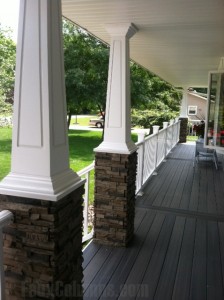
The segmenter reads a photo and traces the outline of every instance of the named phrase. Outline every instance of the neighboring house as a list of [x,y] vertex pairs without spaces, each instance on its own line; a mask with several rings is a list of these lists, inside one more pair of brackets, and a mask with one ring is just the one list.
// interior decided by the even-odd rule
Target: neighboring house
[[205,94],[200,94],[193,90],[188,92],[187,103],[187,113],[190,125],[189,128],[189,133],[194,133],[195,135],[195,131],[193,129],[195,125],[200,124],[201,121],[205,121],[207,110],[207,98]]

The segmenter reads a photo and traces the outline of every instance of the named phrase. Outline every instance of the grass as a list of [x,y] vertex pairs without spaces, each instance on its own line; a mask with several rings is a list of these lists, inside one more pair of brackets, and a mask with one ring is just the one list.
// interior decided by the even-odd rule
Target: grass
[[11,158],[11,144],[12,132],[11,128],[0,128],[0,180],[2,179],[8,174],[10,170]]
[[198,140],[198,136],[187,136],[187,141],[194,141]]
[[70,162],[70,166],[74,171],[78,171],[91,164],[94,159],[94,154],[93,149],[99,145],[102,139],[102,132],[95,131],[81,130],[69,130],[69,144]]
[[[70,163],[71,168],[75,171],[78,171],[89,165],[94,159],[94,155],[93,148],[97,147],[101,141],[102,132],[87,131],[81,130],[69,130],[69,141]],[[11,152],[11,148],[12,128],[0,128],[0,180],[7,175],[10,170]]]
[[76,121],[77,123],[77,125],[82,126],[87,126],[89,125],[89,121],[90,119],[94,119],[99,118],[97,115],[87,116],[79,116],[80,115],[78,115],[76,120],[76,116],[72,116],[71,123],[71,125],[76,125]]
[[[102,131],[77,130],[69,130],[68,136],[69,138],[69,145],[70,165],[71,169],[77,172],[92,163],[94,159],[94,154],[93,149],[101,143],[102,139]],[[11,146],[12,128],[0,128],[0,180],[4,178],[8,174],[10,170],[11,152]],[[94,171],[92,171],[90,177],[90,198],[91,202],[93,201],[94,187]],[[137,140],[137,135],[132,133],[132,138],[135,143]]]

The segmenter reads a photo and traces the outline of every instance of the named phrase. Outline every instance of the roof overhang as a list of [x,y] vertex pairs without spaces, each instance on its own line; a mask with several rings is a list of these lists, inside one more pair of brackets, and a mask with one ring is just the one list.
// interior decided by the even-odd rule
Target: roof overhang
[[110,37],[105,28],[107,23],[134,23],[140,31],[130,40],[130,54],[132,59],[138,63],[177,87],[202,87],[207,86],[208,76],[208,71],[213,70],[217,70],[221,59],[224,55],[224,0],[120,0],[62,0],[63,15],[108,44],[110,43]]

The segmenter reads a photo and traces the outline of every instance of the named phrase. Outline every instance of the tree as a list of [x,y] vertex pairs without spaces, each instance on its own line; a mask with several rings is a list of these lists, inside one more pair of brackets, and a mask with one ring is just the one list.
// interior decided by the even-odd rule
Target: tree
[[66,20],[63,20],[64,53],[66,94],[67,102],[68,126],[69,126],[72,114],[76,114],[81,112],[85,109],[89,110],[98,108],[102,112],[105,108],[107,81],[107,72],[109,55],[109,51],[108,47],[86,32],[70,22]]
[[151,73],[137,64],[132,61],[130,63],[131,87],[131,104],[132,108],[145,109],[147,106],[150,100],[150,93],[149,95],[150,89],[150,80],[152,77]]
[[171,85],[152,73],[133,62],[131,62],[131,88],[132,110],[132,125],[135,125],[148,128],[154,125],[158,125],[162,126],[162,121],[167,121],[178,116],[180,108],[180,102],[182,97],[182,93],[176,89]]
[[1,93],[0,91],[0,117],[1,115],[5,116],[12,115],[12,106],[11,104],[6,102],[5,99],[5,98]]
[[15,64],[16,50],[16,46],[14,42],[11,37],[11,31],[7,29],[5,29],[0,25],[0,79],[1,109],[5,102],[13,104],[14,87],[15,73]]

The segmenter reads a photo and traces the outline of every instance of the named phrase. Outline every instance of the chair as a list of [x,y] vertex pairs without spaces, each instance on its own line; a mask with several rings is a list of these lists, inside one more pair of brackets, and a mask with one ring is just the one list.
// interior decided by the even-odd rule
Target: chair
[[203,139],[200,139],[196,141],[195,156],[195,160],[198,163],[200,159],[201,158],[205,158],[206,160],[210,160],[214,162],[217,171],[218,167],[218,160],[216,150],[214,149],[205,148]]

